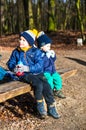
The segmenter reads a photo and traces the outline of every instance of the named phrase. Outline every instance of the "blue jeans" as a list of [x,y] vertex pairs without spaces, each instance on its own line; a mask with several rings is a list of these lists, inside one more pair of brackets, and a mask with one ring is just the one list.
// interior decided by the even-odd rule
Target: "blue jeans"
[[54,101],[55,102],[53,95],[53,92],[49,84],[43,74],[34,75],[30,73],[28,73],[22,77],[21,80],[23,80],[23,81],[28,83],[33,87],[34,91],[34,93],[36,100],[42,100],[44,96],[45,102],[46,100],[47,105],[51,105]]

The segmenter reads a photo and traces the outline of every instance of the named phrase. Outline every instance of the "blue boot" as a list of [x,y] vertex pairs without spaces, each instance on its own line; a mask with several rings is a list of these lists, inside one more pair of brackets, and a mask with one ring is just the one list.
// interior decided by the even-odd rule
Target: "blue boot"
[[56,108],[54,104],[53,104],[49,106],[48,107],[48,114],[54,118],[56,119],[60,118],[60,115],[57,113]]
[[42,101],[43,102],[38,102],[37,100],[37,109],[42,119],[46,118],[47,114],[47,113],[44,108],[44,102]]

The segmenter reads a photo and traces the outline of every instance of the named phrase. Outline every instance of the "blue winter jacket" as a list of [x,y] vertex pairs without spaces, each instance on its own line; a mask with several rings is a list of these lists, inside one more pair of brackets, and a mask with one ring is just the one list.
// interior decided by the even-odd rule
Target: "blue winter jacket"
[[56,54],[53,59],[52,57],[49,58],[47,57],[45,52],[44,51],[40,51],[42,52],[42,57],[44,62],[43,69],[44,74],[46,72],[51,73],[51,74],[56,72],[55,66]]
[[9,70],[13,71],[16,66],[18,62],[18,61],[22,60],[20,61],[25,65],[29,66],[30,72],[30,73],[34,74],[43,73],[43,60],[41,56],[42,56],[42,55],[41,51],[37,48],[36,47],[32,47],[32,48],[25,52],[21,50],[18,48],[17,48],[14,50],[13,51],[8,62],[7,61],[7,65],[9,69]]

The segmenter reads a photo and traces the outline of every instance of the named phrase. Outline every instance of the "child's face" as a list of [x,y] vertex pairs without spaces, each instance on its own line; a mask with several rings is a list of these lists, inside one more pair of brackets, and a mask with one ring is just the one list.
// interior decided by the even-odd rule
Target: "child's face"
[[47,44],[41,47],[42,50],[46,52],[50,50],[51,46],[50,42],[49,44]]
[[19,44],[20,48],[22,48],[30,46],[29,45],[29,44],[25,38],[21,36],[20,39],[19,43],[20,41],[20,46]]

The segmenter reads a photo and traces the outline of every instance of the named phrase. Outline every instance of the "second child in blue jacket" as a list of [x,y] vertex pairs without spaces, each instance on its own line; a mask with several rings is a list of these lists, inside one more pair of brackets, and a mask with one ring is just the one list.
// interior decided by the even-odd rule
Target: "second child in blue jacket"
[[50,85],[54,93],[54,95],[59,97],[60,98],[65,98],[65,97],[61,90],[62,90],[62,79],[60,75],[56,70],[55,65],[56,55],[54,51],[50,49],[52,41],[51,40],[43,31],[39,32],[37,37],[38,49],[39,47],[42,53],[42,57],[44,62],[43,70],[44,74]]

